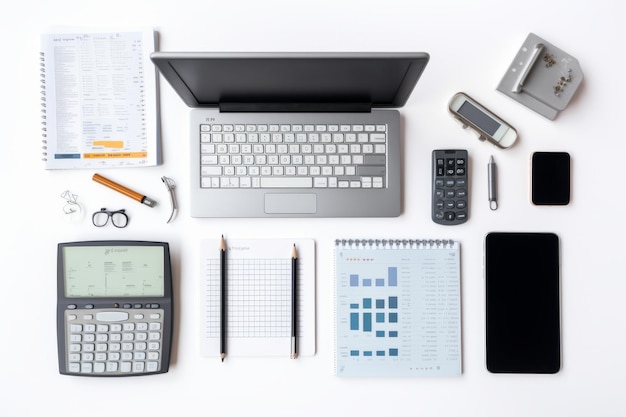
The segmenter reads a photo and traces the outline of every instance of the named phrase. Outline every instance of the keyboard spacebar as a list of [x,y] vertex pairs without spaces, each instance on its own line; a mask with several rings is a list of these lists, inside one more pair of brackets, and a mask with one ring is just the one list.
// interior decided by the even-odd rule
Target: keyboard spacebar
[[260,184],[261,188],[312,188],[312,177],[260,177]]

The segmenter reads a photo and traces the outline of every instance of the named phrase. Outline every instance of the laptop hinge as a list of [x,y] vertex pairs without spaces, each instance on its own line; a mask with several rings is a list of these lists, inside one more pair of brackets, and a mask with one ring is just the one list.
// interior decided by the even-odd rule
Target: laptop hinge
[[371,112],[372,107],[372,103],[235,103],[225,102],[219,104],[220,111],[223,112],[330,112],[334,113],[341,112]]

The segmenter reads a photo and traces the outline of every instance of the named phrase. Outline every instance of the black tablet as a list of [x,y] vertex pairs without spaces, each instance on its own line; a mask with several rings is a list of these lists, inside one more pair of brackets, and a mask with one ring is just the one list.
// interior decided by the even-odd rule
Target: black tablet
[[486,308],[486,363],[488,371],[496,373],[556,373],[560,369],[561,355],[560,320],[560,271],[559,238],[553,233],[500,233],[491,233],[486,236],[485,252]]

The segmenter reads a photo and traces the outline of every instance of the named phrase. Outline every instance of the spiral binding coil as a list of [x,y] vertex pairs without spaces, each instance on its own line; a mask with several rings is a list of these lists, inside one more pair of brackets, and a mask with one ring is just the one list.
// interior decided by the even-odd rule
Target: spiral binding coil
[[363,247],[372,248],[377,248],[400,249],[421,247],[432,248],[443,248],[452,247],[456,241],[449,239],[338,239],[334,242],[336,246],[344,246],[350,248],[359,248]]
[[43,161],[47,161],[47,120],[46,97],[46,81],[45,58],[45,53],[40,51],[40,65],[41,99],[41,111],[42,139],[42,149]]

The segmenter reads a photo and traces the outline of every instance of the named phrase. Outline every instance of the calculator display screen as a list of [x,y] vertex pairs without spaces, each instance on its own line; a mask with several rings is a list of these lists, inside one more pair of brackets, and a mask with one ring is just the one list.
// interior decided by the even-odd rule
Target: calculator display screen
[[165,254],[162,246],[125,246],[68,246],[63,248],[63,268],[65,292],[65,296],[71,298],[132,297],[163,297],[165,290]]

